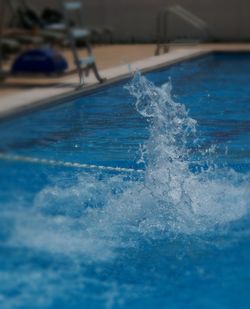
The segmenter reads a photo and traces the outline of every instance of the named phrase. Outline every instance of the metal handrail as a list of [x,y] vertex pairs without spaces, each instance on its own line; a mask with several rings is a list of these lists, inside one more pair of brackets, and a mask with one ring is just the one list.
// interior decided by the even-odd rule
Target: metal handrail
[[168,37],[169,23],[169,13],[173,14],[185,21],[202,32],[207,36],[208,36],[208,27],[206,23],[200,18],[185,8],[179,5],[175,5],[165,8],[165,9],[158,12],[156,19],[157,47],[156,45],[155,55],[159,55],[162,48],[164,53],[168,52],[169,48],[170,41]]
[[[99,74],[95,61],[95,59],[92,54],[92,49],[89,40],[89,35],[85,35],[89,32],[86,30],[84,35],[84,39],[88,55],[87,59],[81,59],[78,54],[78,51],[76,45],[76,40],[74,34],[74,27],[71,26],[70,22],[69,11],[75,11],[79,13],[82,8],[81,2],[77,1],[73,1],[61,0],[61,6],[64,13],[65,20],[66,24],[66,28],[69,41],[74,59],[75,64],[79,75],[80,85],[83,85],[84,81],[84,73],[88,74],[89,70],[92,70],[95,76],[99,82],[103,82],[105,80]],[[82,27],[82,19],[80,15],[79,18]],[[92,58],[92,61],[87,60]]]

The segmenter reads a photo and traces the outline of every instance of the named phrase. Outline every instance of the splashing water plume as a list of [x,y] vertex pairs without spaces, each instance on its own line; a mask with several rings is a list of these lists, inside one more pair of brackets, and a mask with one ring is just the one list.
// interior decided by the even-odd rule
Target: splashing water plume
[[[77,182],[67,188],[58,186],[45,188],[36,196],[32,225],[28,222],[20,222],[17,235],[18,243],[23,242],[31,247],[35,246],[58,252],[64,252],[66,242],[68,254],[84,254],[94,259],[109,260],[115,256],[116,248],[133,247],[141,237],[152,238],[152,239],[184,234],[204,233],[218,227],[239,219],[248,212],[249,191],[247,186],[249,175],[241,175],[229,169],[220,170],[213,168],[194,173],[190,171],[188,158],[189,154],[187,143],[189,138],[196,142],[196,121],[189,117],[184,105],[174,102],[171,96],[171,82],[167,83],[161,87],[157,87],[137,72],[131,83],[126,87],[132,96],[136,98],[135,108],[142,116],[147,118],[150,126],[150,137],[143,147],[143,155],[141,159],[145,164],[146,169],[143,178],[129,178],[122,175],[100,177],[86,173],[82,173]],[[50,241],[45,241],[52,230]],[[33,234],[40,237],[34,237],[30,236],[30,228]]]
[[[247,198],[248,193],[247,186],[236,186],[242,176],[231,170],[220,171],[212,166],[206,171],[194,174],[189,170],[189,151],[187,145],[188,139],[192,139],[199,153],[196,135],[196,121],[189,117],[184,105],[174,102],[171,96],[171,81],[161,87],[157,87],[137,72],[132,82],[127,88],[136,99],[136,108],[139,113],[150,120],[150,138],[144,147],[147,159],[147,170],[144,182],[145,195],[151,196],[151,209],[145,222],[147,232],[151,230],[147,228],[147,222],[151,222],[156,228],[167,232],[190,233],[205,232],[218,224],[222,224],[239,219],[247,212]],[[210,151],[204,151],[201,156],[207,156]],[[210,158],[202,158],[208,162]]]
[[[200,151],[196,130],[196,121],[190,117],[184,105],[175,102],[171,95],[171,81],[159,88],[136,72],[132,81],[126,88],[135,99],[136,110],[148,121],[150,135],[146,143],[142,145],[140,162],[145,165],[145,173],[127,175],[107,173],[103,171],[84,171],[68,183],[55,178],[54,185],[47,186],[34,197],[32,207],[25,205],[16,206],[1,214],[5,221],[14,220],[15,229],[8,237],[8,246],[38,252],[40,257],[47,253],[55,259],[55,263],[44,278],[40,272],[34,272],[34,287],[25,273],[21,270],[18,277],[27,295],[34,295],[30,291],[46,296],[40,300],[43,308],[43,302],[53,299],[54,295],[63,295],[67,292],[80,287],[84,290],[86,285],[93,285],[91,272],[88,267],[96,266],[97,271],[103,264],[112,262],[127,252],[125,260],[129,259],[131,251],[143,251],[139,245],[144,242],[165,241],[170,242],[178,237],[202,236],[214,231],[218,233],[248,214],[250,197],[249,188],[249,174],[240,174],[228,168],[221,169],[212,164],[208,168],[193,172],[190,168],[191,151],[189,146],[191,141],[202,162],[213,162],[209,155],[212,150]],[[126,297],[125,292],[119,294],[119,289],[123,289],[122,284],[96,279],[96,286],[102,286],[105,291],[100,297],[106,297],[107,308],[112,308],[117,293],[119,298]],[[14,273],[10,272],[2,279],[5,286],[15,287]],[[60,270],[60,259],[71,260],[68,270],[64,268],[64,261]],[[17,304],[27,303],[26,298],[21,294],[16,299]],[[74,284],[63,280],[68,275],[74,279]],[[40,285],[47,289],[41,294]],[[58,280],[60,288],[55,285]]]

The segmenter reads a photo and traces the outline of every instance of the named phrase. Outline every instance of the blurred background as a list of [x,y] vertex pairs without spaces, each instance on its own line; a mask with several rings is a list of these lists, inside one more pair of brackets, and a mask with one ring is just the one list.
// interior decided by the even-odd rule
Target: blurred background
[[[92,70],[98,81],[103,82],[102,78],[98,74],[98,69],[104,69],[146,58],[168,52],[172,48],[178,48],[197,44],[226,43],[248,43],[250,39],[250,0],[171,0],[167,1],[159,0],[81,0],[77,1],[57,0],[0,0],[0,75],[1,79],[0,90],[1,94],[20,88],[35,85],[54,84],[58,83],[58,79],[66,74],[78,73],[82,84],[85,74]],[[27,59],[35,60],[34,53],[45,58],[54,64],[47,66],[37,61],[27,64]],[[38,79],[32,81],[28,75],[35,74]]]
[[[182,6],[205,21],[209,27],[211,35],[211,39],[218,41],[248,41],[250,38],[250,0],[205,0],[144,0],[81,0],[82,4],[82,13],[85,26],[98,28],[109,27],[113,29],[113,38],[114,42],[124,42],[128,43],[135,42],[156,42],[156,14],[163,9],[169,6],[176,5]],[[195,27],[182,20],[173,14],[170,14],[169,24],[170,24],[169,34],[171,38],[196,37],[200,34]],[[40,12],[46,8],[52,8],[60,10],[60,1],[56,0],[33,0],[31,1],[24,1],[38,12]],[[7,24],[11,15],[7,14],[5,18]],[[0,4],[10,2],[6,0],[0,0]]]

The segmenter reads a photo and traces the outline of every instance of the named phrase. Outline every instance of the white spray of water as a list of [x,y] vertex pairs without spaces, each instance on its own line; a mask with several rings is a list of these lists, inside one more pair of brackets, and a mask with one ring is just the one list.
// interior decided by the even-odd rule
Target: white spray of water
[[213,168],[197,173],[192,173],[189,169],[187,139],[191,138],[196,139],[196,121],[189,117],[184,105],[174,102],[171,96],[171,83],[158,87],[137,73],[127,89],[136,99],[136,108],[138,112],[149,120],[150,132],[150,138],[143,147],[143,154],[145,158],[146,171],[143,179],[138,180],[130,179],[125,179],[124,175],[101,177],[83,173],[71,187],[47,187],[38,194],[35,199],[31,222],[19,215],[16,226],[17,231],[13,240],[17,244],[50,251],[68,254],[85,255],[94,260],[111,260],[116,254],[116,249],[136,246],[138,240],[145,237],[153,239],[183,234],[190,235],[204,233],[220,226],[224,226],[230,222],[238,220],[248,212],[249,202],[249,175],[242,175],[230,170],[220,170]]
[[[250,197],[249,188],[249,174],[239,174],[229,169],[220,169],[213,167],[198,173],[191,172],[189,168],[189,151],[187,145],[188,139],[193,139],[196,144],[196,122],[188,114],[184,106],[173,101],[171,94],[171,82],[158,88],[137,72],[127,89],[136,99],[135,105],[138,112],[149,120],[150,137],[146,144],[142,146],[142,156],[140,161],[145,163],[146,173],[138,178],[121,175],[103,175],[84,172],[70,185],[61,185],[62,179],[53,186],[46,187],[35,197],[32,208],[14,206],[0,216],[14,221],[14,226],[4,245],[48,254],[55,257],[65,257],[71,260],[70,277],[74,276],[74,285],[71,279],[62,286],[67,270],[53,268],[45,273],[28,270],[17,274],[24,291],[12,299],[11,307],[15,308],[22,304],[32,303],[34,293],[39,294],[41,307],[45,307],[57,295],[66,296],[69,290],[84,288],[91,278],[83,274],[85,265],[93,263],[99,267],[103,263],[111,263],[121,251],[139,249],[140,240],[173,239],[177,236],[203,235],[214,230],[218,233],[218,227],[224,228],[248,214]],[[112,282],[103,282],[97,279],[96,286],[107,285],[100,301],[109,308],[126,293],[118,293],[122,286]],[[16,287],[15,273],[7,270],[7,274],[2,274],[2,282],[11,289]],[[5,308],[9,308],[4,299],[0,293],[0,303]],[[204,161],[209,160],[207,150],[204,154]],[[41,293],[40,286],[45,288]],[[60,282],[59,286],[54,282]]]
[[[138,112],[149,119],[150,127],[150,137],[145,147],[148,160],[144,185],[147,192],[153,196],[152,209],[159,208],[155,219],[158,227],[163,230],[189,234],[207,231],[217,224],[222,224],[239,219],[247,212],[249,188],[247,178],[243,185],[236,185],[243,176],[229,170],[220,171],[212,166],[205,173],[204,169],[200,174],[193,174],[189,168],[187,140],[191,138],[196,144],[196,121],[189,117],[184,105],[174,102],[171,96],[171,83],[166,83],[161,87],[157,87],[137,72],[132,82],[127,88],[136,99],[136,107]],[[202,155],[207,157],[211,149]],[[204,158],[204,161],[209,161],[209,158]]]

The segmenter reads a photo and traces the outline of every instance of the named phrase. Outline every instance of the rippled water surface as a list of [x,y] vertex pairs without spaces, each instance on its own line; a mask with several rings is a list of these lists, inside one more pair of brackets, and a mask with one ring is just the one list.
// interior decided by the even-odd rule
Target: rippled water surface
[[[221,53],[206,56],[141,76],[138,72],[128,81],[72,101],[0,123],[0,202],[0,308],[70,308],[249,308],[250,278],[250,112],[250,55],[246,53]],[[131,169],[127,171],[84,168],[66,165],[62,162],[78,163]],[[59,161],[63,164],[52,164]]]

